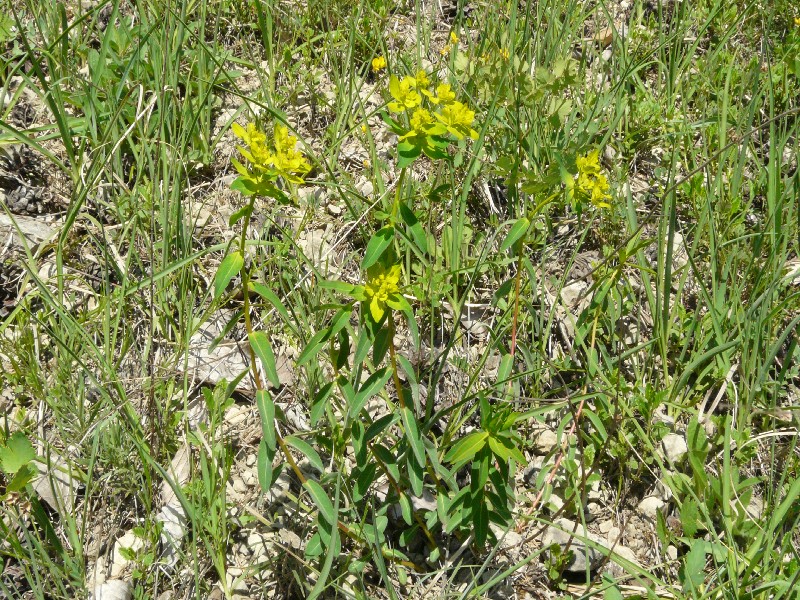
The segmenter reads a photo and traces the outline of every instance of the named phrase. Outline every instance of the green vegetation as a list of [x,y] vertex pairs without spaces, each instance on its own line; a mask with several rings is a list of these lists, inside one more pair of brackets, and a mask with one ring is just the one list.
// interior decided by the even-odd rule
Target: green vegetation
[[800,256],[800,10],[789,2],[634,0],[423,3],[394,0],[180,0],[4,1],[0,25],[0,362],[0,593],[9,598],[87,598],[119,586],[134,598],[545,598],[800,598]]

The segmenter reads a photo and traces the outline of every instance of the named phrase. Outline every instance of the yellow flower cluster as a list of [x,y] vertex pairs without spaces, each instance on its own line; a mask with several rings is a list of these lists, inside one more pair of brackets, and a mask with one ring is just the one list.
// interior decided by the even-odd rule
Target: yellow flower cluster
[[386,68],[387,64],[385,57],[379,56],[372,60],[371,65],[372,63],[372,72],[376,73]]
[[240,168],[252,177],[262,177],[266,175],[270,178],[280,176],[292,183],[302,183],[304,177],[312,168],[301,151],[296,149],[297,138],[289,134],[288,128],[282,125],[275,125],[272,144],[268,146],[266,134],[261,131],[252,123],[247,124],[246,129],[235,123],[231,126],[234,134],[244,142],[247,147],[239,147],[239,152],[250,164],[250,169]]
[[[399,137],[400,141],[413,138],[450,134],[460,140],[466,137],[475,139],[479,136],[472,126],[476,115],[466,104],[456,101],[456,96],[449,84],[441,83],[435,87],[435,91],[430,90],[431,83],[425,71],[418,71],[414,77],[408,76],[401,80],[392,74],[390,79],[389,90],[393,100],[387,104],[392,113],[408,113],[411,129]],[[435,113],[422,106],[425,98]]]
[[586,195],[594,205],[600,208],[609,208],[612,206],[605,200],[610,200],[611,196],[607,192],[610,186],[606,177],[601,171],[601,167],[599,163],[599,150],[595,150],[585,155],[576,157],[576,165],[578,170],[577,179],[575,183],[576,189]]
[[390,267],[387,271],[380,264],[370,276],[365,286],[364,293],[367,299],[370,313],[375,322],[380,322],[386,311],[387,305],[397,305],[397,299],[396,298],[399,293],[399,283],[401,272],[401,268],[399,264]]

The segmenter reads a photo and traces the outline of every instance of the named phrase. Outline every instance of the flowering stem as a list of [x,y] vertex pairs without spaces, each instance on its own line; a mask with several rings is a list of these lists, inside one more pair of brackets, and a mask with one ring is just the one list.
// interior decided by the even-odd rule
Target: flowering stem
[[[249,267],[244,263],[239,273],[242,281],[243,309],[245,328],[248,337],[254,333],[250,313],[249,288]],[[289,465],[302,485],[306,480],[276,427],[276,440]],[[261,392],[266,389],[258,371],[258,367],[254,349],[248,344],[251,371],[256,389]],[[242,232],[239,245],[242,256],[244,256],[247,232],[249,228],[255,197],[249,199],[251,210],[246,212],[243,222]],[[340,529],[344,526],[340,524]]]

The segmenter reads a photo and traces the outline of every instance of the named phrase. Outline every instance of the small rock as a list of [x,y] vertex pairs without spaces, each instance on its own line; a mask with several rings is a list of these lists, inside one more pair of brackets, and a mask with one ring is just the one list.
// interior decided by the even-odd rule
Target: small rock
[[569,550],[573,553],[573,558],[566,567],[566,572],[574,574],[584,574],[588,570],[596,570],[603,561],[603,554],[592,548],[588,548],[584,542],[573,536],[589,537],[588,533],[583,526],[565,519],[559,519],[554,526],[548,527],[544,534],[542,541],[543,546],[547,547],[557,544],[565,551]]
[[234,491],[240,494],[246,493],[248,489],[246,483],[241,479],[236,479],[233,483],[233,487]]
[[561,290],[560,295],[565,306],[569,308],[575,308],[582,299],[582,294],[588,289],[589,284],[582,280],[580,280],[564,286]]
[[606,534],[607,536],[607,540],[612,544],[616,544],[620,540],[622,533],[621,529],[613,525]]
[[666,550],[667,557],[671,560],[673,561],[677,560],[678,556],[678,548],[673,545],[669,545]]
[[612,55],[612,49],[608,48],[603,51],[601,55],[601,59],[605,62],[607,62],[611,59]]
[[688,451],[688,445],[683,435],[674,433],[670,433],[665,436],[661,443],[664,456],[671,463],[675,463],[679,461],[685,456]]
[[293,531],[285,527],[279,530],[279,539],[282,544],[295,550],[300,549],[302,545],[302,541],[300,537]]
[[546,428],[542,428],[535,436],[533,442],[533,452],[540,456],[544,456],[550,453],[550,451],[558,444],[558,438],[555,432]]
[[362,195],[367,198],[371,197],[374,192],[374,186],[371,181],[366,181],[356,186],[357,191]]
[[657,519],[657,514],[666,504],[662,499],[655,496],[648,496],[639,503],[637,510],[639,514],[652,520]]
[[329,213],[333,216],[340,216],[343,212],[343,208],[337,204],[332,203],[327,205],[327,209]]
[[118,580],[110,580],[94,589],[94,600],[129,600],[132,596],[132,589],[130,584],[125,581],[116,579]]
[[599,523],[598,528],[600,532],[604,534],[608,534],[614,526],[612,520],[607,520]]
[[636,555],[630,548],[623,546],[619,544],[613,545],[613,553],[617,555],[623,559],[631,562],[638,565],[638,559]]
[[256,465],[257,461],[257,455],[254,453],[250,453],[252,454],[248,454],[245,460],[245,463],[247,467],[252,467]]

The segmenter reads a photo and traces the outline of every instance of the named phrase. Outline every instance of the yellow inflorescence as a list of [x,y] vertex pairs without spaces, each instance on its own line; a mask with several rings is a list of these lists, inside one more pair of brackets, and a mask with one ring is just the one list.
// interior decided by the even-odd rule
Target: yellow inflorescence
[[394,295],[399,294],[399,282],[401,273],[401,269],[400,265],[394,265],[387,270],[379,266],[377,270],[366,283],[365,291],[371,316],[377,323],[381,320],[386,312],[387,302]]
[[275,126],[271,148],[267,144],[267,136],[252,123],[247,124],[246,129],[235,123],[231,126],[234,134],[246,144],[247,148],[240,147],[239,152],[250,164],[249,172],[251,176],[258,177],[266,175],[271,176],[280,176],[292,183],[303,183],[303,177],[312,169],[302,152],[296,149],[298,139],[289,133],[288,128],[279,124]]
[[[387,104],[390,111],[396,113],[410,112],[409,122],[411,129],[400,137],[400,141],[413,137],[431,135],[442,135],[447,131],[459,140],[468,137],[475,139],[479,136],[472,126],[476,113],[465,104],[456,100],[456,94],[448,83],[439,83],[433,92],[429,87],[431,83],[426,71],[418,71],[415,77],[406,76],[401,80],[393,75],[390,80],[389,90],[393,100]],[[430,110],[423,107],[423,98],[427,99]]]
[[421,104],[422,99],[420,95],[417,91],[417,83],[415,78],[407,76],[400,81],[396,76],[392,75],[390,79],[389,91],[394,100],[388,104],[388,108],[393,112],[400,113],[418,106]]
[[611,196],[607,192],[610,186],[606,177],[601,171],[601,167],[599,161],[599,150],[594,150],[588,154],[576,157],[576,164],[578,171],[575,187],[587,196],[594,205],[600,208],[610,208],[610,204],[605,200],[610,200]]
[[380,56],[373,59],[371,65],[372,63],[372,71],[376,73],[386,68],[387,64],[385,57]]

